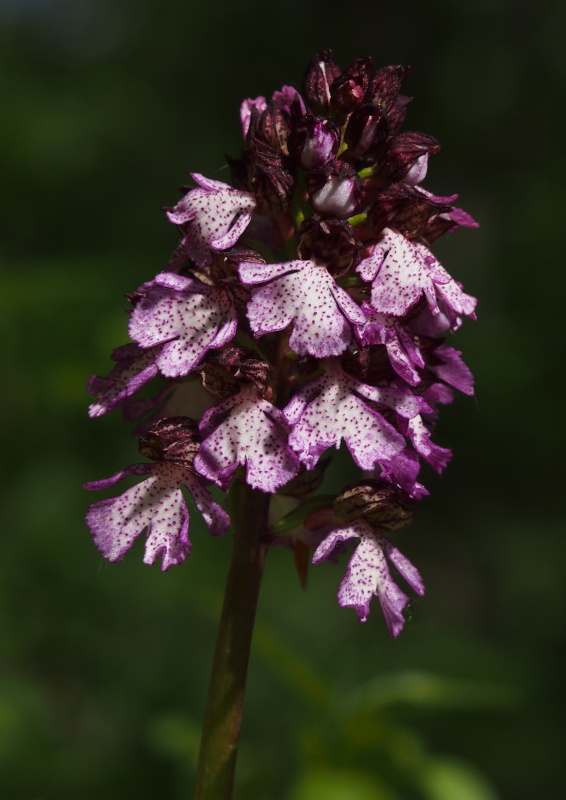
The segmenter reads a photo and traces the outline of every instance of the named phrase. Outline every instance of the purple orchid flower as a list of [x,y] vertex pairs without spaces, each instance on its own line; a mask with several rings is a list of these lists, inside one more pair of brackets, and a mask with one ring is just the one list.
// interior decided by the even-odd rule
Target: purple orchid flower
[[364,323],[365,314],[346,291],[338,286],[327,270],[311,261],[296,261],[277,264],[261,264],[242,262],[239,268],[240,278],[246,285],[267,284],[254,289],[248,308],[248,316],[252,330],[257,337],[269,332],[282,330],[293,322],[293,331],[289,340],[289,347],[299,355],[309,354],[319,358],[342,354],[353,337],[352,323]]
[[221,347],[231,341],[237,330],[237,317],[233,303],[229,295],[224,289],[210,286],[196,280],[171,273],[166,272],[158,274],[153,281],[143,286],[143,296],[135,306],[130,319],[129,328],[130,335],[141,347],[152,348],[161,345],[154,361],[162,374],[168,377],[178,377],[190,373],[202,359],[209,349]]
[[220,181],[210,179],[198,173],[192,173],[191,177],[198,184],[198,188],[192,189],[172,208],[167,209],[168,219],[173,223],[186,228],[186,234],[183,238],[183,243],[189,255],[200,268],[212,264],[212,251],[228,249],[235,244],[248,225],[257,202],[254,194],[238,190]]
[[374,530],[366,520],[359,520],[349,525],[331,531],[316,549],[312,560],[315,564],[327,559],[338,544],[356,536],[361,540],[348,564],[347,572],[339,587],[338,598],[340,606],[354,608],[359,620],[363,622],[367,621],[372,595],[378,597],[390,634],[396,638],[403,628],[405,621],[402,613],[409,601],[408,596],[399,588],[392,578],[387,561],[389,560],[408,584],[417,594],[422,596],[425,590],[421,577],[416,569],[404,555],[386,538]]
[[400,317],[407,313],[424,296],[432,314],[439,314],[443,308],[447,308],[455,315],[463,314],[474,318],[476,299],[464,293],[457,282],[450,276],[428,249],[422,244],[409,240],[399,233],[390,229],[385,229],[369,256],[358,264],[357,271],[365,282],[372,283],[371,304],[376,311]]
[[94,503],[87,513],[86,520],[98,548],[109,561],[120,561],[142,531],[147,530],[144,564],[153,564],[161,555],[163,571],[184,561],[190,553],[191,545],[188,537],[189,527],[189,516],[180,487],[185,485],[213,535],[223,534],[230,526],[229,517],[218,504],[214,502],[198,476],[188,467],[170,462],[133,464],[109,478],[87,483],[84,488],[95,490],[110,488],[125,477],[147,475],[147,479],[127,490],[119,497]]

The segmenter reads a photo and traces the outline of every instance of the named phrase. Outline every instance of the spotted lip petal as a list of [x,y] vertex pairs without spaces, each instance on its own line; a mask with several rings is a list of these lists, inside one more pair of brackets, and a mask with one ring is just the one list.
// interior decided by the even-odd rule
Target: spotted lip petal
[[237,326],[237,315],[229,295],[222,289],[206,285],[196,280],[171,273],[161,273],[145,288],[145,296],[136,305],[131,315],[129,327],[130,336],[143,347],[161,346],[154,362],[165,377],[178,377],[186,375],[197,366],[209,349],[222,346],[234,337]]
[[154,361],[159,349],[155,348],[145,350],[134,344],[127,344],[114,350],[111,357],[118,363],[107,377],[92,376],[87,383],[87,391],[91,394],[98,396],[95,402],[90,405],[88,414],[91,418],[101,416],[115,409],[125,405],[131,397],[158,374],[158,368]]
[[281,431],[286,429],[286,422],[281,412],[269,402],[260,397],[255,386],[244,386],[238,395],[233,396],[206,412],[201,420],[200,429],[204,440],[194,461],[195,469],[204,477],[219,484],[226,490],[238,465],[246,465],[246,482],[253,488],[272,493],[290,481],[299,471],[299,459],[289,447]]
[[97,502],[90,507],[86,516],[86,522],[94,537],[95,543],[104,556],[111,561],[120,561],[138,536],[146,529],[147,533],[144,557],[144,564],[153,564],[161,555],[163,571],[185,560],[190,553],[191,545],[188,537],[189,525],[189,516],[180,486],[185,484],[213,534],[218,534],[226,531],[230,523],[228,516],[213,500],[197,476],[185,467],[169,462],[151,464],[135,464],[107,479],[86,484],[86,489],[106,489],[129,475],[147,475],[146,480],[130,488],[118,497]]
[[338,286],[327,270],[309,261],[294,260],[284,263],[259,265],[252,262],[242,262],[239,267],[240,279],[247,284],[268,283],[252,290],[252,297],[248,305],[248,319],[255,335],[260,336],[266,333],[282,330],[292,323],[293,329],[289,341],[290,348],[299,355],[312,355],[319,358],[334,356],[343,353],[353,338],[352,322],[362,323],[365,319],[364,313],[343,288]]
[[438,315],[441,311],[439,300],[455,314],[462,314],[473,317],[477,299],[465,294],[462,290],[425,246],[417,242],[411,241],[398,232],[386,228],[369,257],[359,263],[357,270],[364,281],[372,283],[371,298],[371,305],[377,311],[399,317],[403,316],[424,296],[432,315]]
[[339,587],[338,600],[341,607],[353,607],[360,621],[365,622],[369,616],[371,599],[374,595],[378,597],[390,634],[394,637],[398,636],[405,623],[403,612],[410,598],[395,584],[390,572],[387,559],[394,565],[400,574],[418,595],[424,595],[424,585],[418,572],[408,559],[384,537],[375,531],[367,521],[359,520],[348,526],[331,531],[316,549],[312,560],[315,564],[327,559],[338,544],[354,537],[358,537],[360,542],[349,562],[346,574]]
[[199,267],[210,266],[213,260],[211,250],[223,250],[233,246],[249,224],[253,212],[256,207],[256,200],[253,194],[238,190],[225,183],[207,178],[197,173],[191,175],[199,187],[189,191],[176,206],[167,210],[168,219],[174,224],[186,226],[186,234],[183,243],[189,255]]
[[298,391],[283,412],[292,428],[288,441],[308,469],[313,469],[323,452],[333,446],[338,448],[343,438],[356,464],[363,470],[373,470],[382,462],[387,463],[405,448],[405,441],[402,435],[378,412],[365,403],[361,394],[372,400],[403,409],[404,415],[418,414],[419,404],[414,399],[390,389],[381,389],[363,384],[346,374],[336,361],[326,362],[324,375],[307,384]]

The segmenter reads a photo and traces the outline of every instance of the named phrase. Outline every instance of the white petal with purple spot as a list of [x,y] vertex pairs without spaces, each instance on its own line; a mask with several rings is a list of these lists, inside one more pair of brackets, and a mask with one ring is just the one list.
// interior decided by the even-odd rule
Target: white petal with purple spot
[[390,314],[397,317],[402,316],[424,296],[432,314],[440,314],[439,297],[454,314],[464,314],[473,317],[476,299],[464,293],[457,282],[453,280],[428,249],[424,245],[409,240],[399,233],[386,228],[369,256],[358,265],[357,270],[363,280],[372,283],[371,302],[374,309],[384,314]]
[[236,332],[237,316],[231,299],[223,289],[208,286],[193,279],[169,273],[160,273],[145,291],[146,295],[135,306],[130,319],[129,335],[143,347],[162,346],[155,360],[163,375],[170,377],[186,376],[200,361],[210,348],[219,347],[228,342]]
[[136,464],[107,479],[87,484],[86,489],[105,489],[128,475],[150,474],[147,479],[127,490],[120,496],[93,504],[87,512],[86,521],[94,537],[95,543],[106,558],[111,561],[120,561],[142,531],[147,530],[144,563],[152,564],[161,556],[163,571],[186,560],[191,548],[188,536],[189,516],[180,486],[184,484],[193,495],[196,505],[202,513],[213,534],[222,533],[229,527],[229,517],[212,499],[197,477],[187,468],[177,464],[164,462],[152,464]]
[[327,270],[309,261],[296,260],[280,264],[260,265],[244,262],[239,267],[240,277],[244,283],[255,284],[265,281],[272,281],[252,290],[252,297],[248,305],[248,317],[255,336],[282,330],[292,323],[293,327],[288,346],[300,356],[309,354],[319,358],[342,354],[352,339],[352,322],[363,323],[365,315],[344,289],[338,286]]
[[189,191],[176,206],[168,210],[167,215],[169,220],[175,224],[187,226],[187,232],[183,242],[190,257],[200,266],[209,266],[212,262],[211,249],[227,249],[234,244],[248,225],[256,205],[255,196],[251,193],[238,190],[223,182],[209,179],[197,173],[193,173],[192,177],[199,186]]
[[378,597],[389,631],[394,638],[400,633],[405,623],[403,612],[409,600],[407,596],[396,584],[391,575],[387,561],[387,557],[415,592],[420,595],[424,594],[424,585],[418,572],[405,556],[384,537],[375,531],[369,523],[363,520],[358,520],[350,525],[333,531],[320,543],[313,556],[313,563],[317,563],[329,557],[337,544],[353,537],[359,537],[360,542],[349,562],[346,574],[339,587],[338,600],[341,607],[353,607],[360,621],[365,622],[369,615],[371,599],[374,595]]
[[254,488],[273,493],[296,475],[299,469],[299,459],[289,447],[282,433],[287,425],[282,413],[269,402],[260,397],[255,386],[244,386],[238,395],[232,397],[205,413],[200,424],[201,433],[205,438],[195,458],[194,465],[198,472],[206,478],[219,484],[223,489],[227,488],[238,465],[246,465],[246,482]]

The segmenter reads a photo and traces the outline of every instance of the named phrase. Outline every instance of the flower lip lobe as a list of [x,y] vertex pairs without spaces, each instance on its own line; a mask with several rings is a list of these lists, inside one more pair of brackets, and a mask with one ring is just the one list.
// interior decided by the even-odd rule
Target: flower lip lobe
[[213,534],[223,533],[228,529],[230,522],[224,511],[216,504],[191,470],[173,463],[164,462],[153,464],[135,464],[107,479],[86,484],[87,489],[106,489],[128,475],[147,475],[146,480],[132,487],[116,498],[100,501],[92,505],[87,513],[86,521],[102,554],[111,561],[120,561],[136,539],[146,528],[148,533],[145,547],[144,564],[153,564],[161,555],[163,571],[185,560],[190,553],[191,545],[188,537],[189,516],[180,487],[183,483],[191,493],[196,504]]
[[455,314],[463,314],[473,317],[477,300],[464,292],[450,276],[424,245],[407,240],[403,235],[389,229],[385,229],[369,257],[359,263],[357,270],[363,280],[372,283],[371,304],[376,311],[398,317],[403,317],[424,296],[432,314],[439,314],[441,310],[439,302]]
[[370,610],[370,601],[373,595],[378,597],[390,634],[396,638],[403,628],[405,621],[402,613],[409,601],[408,597],[393,580],[386,560],[391,562],[403,578],[419,596],[425,592],[421,576],[407,558],[384,537],[375,531],[369,523],[362,520],[345,527],[332,530],[316,549],[312,559],[315,564],[328,558],[337,545],[353,537],[361,539],[348,565],[347,573],[340,585],[338,596],[339,604],[343,607],[353,607],[361,623],[367,621]]
[[189,190],[177,205],[167,210],[167,218],[176,225],[187,226],[187,232],[183,239],[186,250],[198,266],[209,266],[213,261],[211,250],[218,249],[227,249],[235,244],[249,223],[257,202],[255,196],[251,193],[238,190],[225,183],[209,179],[195,172],[192,176],[199,188]]
[[155,362],[162,374],[168,377],[177,377],[189,374],[198,364],[209,349],[223,346],[232,339],[236,332],[237,318],[234,306],[226,290],[208,286],[195,280],[170,273],[161,273],[146,287],[145,296],[135,307],[130,318],[129,333],[143,347],[161,346]]
[[245,262],[241,263],[239,269],[241,281],[250,285],[271,280],[268,284],[252,290],[252,297],[248,307],[248,317],[252,330],[256,336],[282,330],[293,322],[293,331],[289,340],[289,346],[298,356],[311,355],[321,359],[343,353],[353,337],[352,322],[362,323],[365,317],[361,309],[342,288],[337,285],[327,270],[309,261],[298,260],[280,264],[261,265]]

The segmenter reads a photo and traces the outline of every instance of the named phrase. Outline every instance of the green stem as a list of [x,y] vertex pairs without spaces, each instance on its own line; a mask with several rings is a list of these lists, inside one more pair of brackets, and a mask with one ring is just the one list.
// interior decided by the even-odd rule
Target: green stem
[[251,488],[237,478],[231,494],[231,515],[234,540],[232,559],[228,575],[217,639],[205,714],[197,771],[195,800],[231,800],[232,794],[247,672],[257,602],[266,554],[265,534],[267,527],[270,495]]

